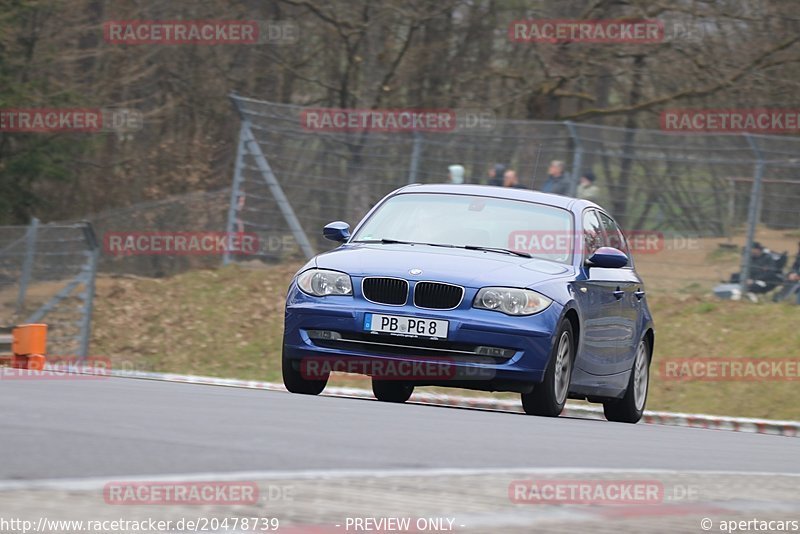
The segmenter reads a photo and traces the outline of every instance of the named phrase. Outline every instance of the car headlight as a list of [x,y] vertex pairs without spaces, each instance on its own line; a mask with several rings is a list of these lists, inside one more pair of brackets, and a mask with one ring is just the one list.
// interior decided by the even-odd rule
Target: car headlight
[[300,274],[297,283],[301,290],[306,293],[315,296],[340,295],[352,295],[352,282],[350,276],[344,273],[336,271],[320,269],[310,269]]
[[500,287],[487,287],[479,290],[473,302],[473,307],[501,312],[510,315],[521,316],[534,314],[543,311],[551,304],[552,300],[532,290]]

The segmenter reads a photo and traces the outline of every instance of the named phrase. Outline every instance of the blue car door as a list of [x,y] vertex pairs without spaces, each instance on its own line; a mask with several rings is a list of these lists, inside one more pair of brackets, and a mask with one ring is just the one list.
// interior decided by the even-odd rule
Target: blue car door
[[622,291],[620,303],[619,348],[617,359],[609,369],[612,373],[625,372],[631,368],[641,334],[640,329],[644,290],[642,282],[634,269],[633,261],[622,231],[613,219],[603,212],[598,212],[600,221],[606,236],[606,245],[616,248],[626,253],[629,258],[629,264],[625,267],[617,269],[615,274],[618,282],[619,291]]
[[[620,269],[593,267],[584,265],[578,278],[575,283],[575,298],[581,311],[583,327],[576,365],[589,374],[599,376],[613,374],[619,365],[621,340],[623,336],[622,301],[623,294]],[[601,246],[607,246],[606,239],[599,217],[594,209],[587,209],[583,215],[583,231],[585,258]]]

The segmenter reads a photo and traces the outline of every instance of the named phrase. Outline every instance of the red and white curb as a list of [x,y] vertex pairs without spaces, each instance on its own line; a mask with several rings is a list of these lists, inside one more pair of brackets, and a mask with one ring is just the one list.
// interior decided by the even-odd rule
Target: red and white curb
[[[665,425],[796,437],[800,437],[800,421],[788,421],[694,414],[652,411],[646,411],[642,419],[644,423]],[[95,373],[79,370],[83,374],[100,374],[116,377],[256,389],[286,392],[283,384],[271,382],[190,375],[134,371],[112,370]],[[493,410],[508,412],[523,413],[520,401],[487,397],[469,397],[430,392],[415,392],[409,402],[419,404]],[[568,403],[561,416],[602,420],[604,417],[602,407],[597,406]],[[374,399],[371,390],[347,387],[327,387],[322,395],[339,397]],[[63,368],[58,368],[58,372],[63,372]]]

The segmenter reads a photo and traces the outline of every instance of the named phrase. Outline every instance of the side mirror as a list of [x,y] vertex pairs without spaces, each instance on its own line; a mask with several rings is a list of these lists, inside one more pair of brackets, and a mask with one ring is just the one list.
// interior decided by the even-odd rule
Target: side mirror
[[618,249],[611,247],[600,247],[588,258],[587,263],[591,266],[603,268],[620,268],[626,266],[628,263],[628,259],[627,255]]
[[346,222],[340,221],[336,221],[328,224],[323,228],[323,236],[327,239],[341,243],[346,241],[350,236],[350,226]]

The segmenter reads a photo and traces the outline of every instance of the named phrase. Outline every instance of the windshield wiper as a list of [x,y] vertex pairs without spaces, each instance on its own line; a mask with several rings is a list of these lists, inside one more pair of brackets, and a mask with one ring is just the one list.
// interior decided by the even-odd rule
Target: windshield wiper
[[418,244],[418,243],[407,241],[398,240],[392,239],[383,238],[381,239],[377,239],[361,240],[351,241],[351,243],[362,243],[373,244],[377,243],[388,244],[410,244],[408,245]]
[[531,258],[533,257],[530,253],[495,247],[488,247],[473,245],[466,245],[462,247],[459,247],[455,245],[436,243],[416,242],[399,240],[386,238],[380,239],[351,241],[351,243],[361,243],[374,244],[378,243],[385,244],[396,244],[419,245],[438,247],[455,248],[463,248],[469,250],[474,250],[494,252],[520,256],[521,257]]
[[368,240],[363,240],[351,241],[351,243],[364,243],[373,244],[377,243],[386,244],[397,244],[420,245],[438,247],[443,247],[454,248],[454,245],[436,243],[416,242],[399,240],[384,238],[380,239]]
[[488,247],[472,245],[466,245],[462,248],[469,250],[487,251],[507,254],[512,255],[516,255],[522,257],[530,258],[534,257],[529,253],[508,249],[496,247]]

